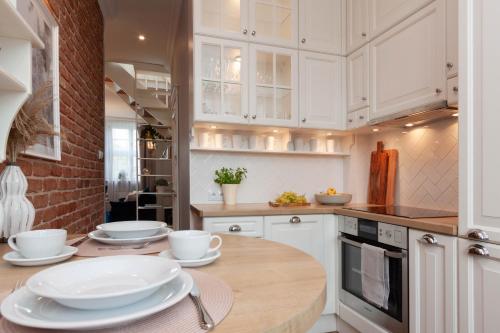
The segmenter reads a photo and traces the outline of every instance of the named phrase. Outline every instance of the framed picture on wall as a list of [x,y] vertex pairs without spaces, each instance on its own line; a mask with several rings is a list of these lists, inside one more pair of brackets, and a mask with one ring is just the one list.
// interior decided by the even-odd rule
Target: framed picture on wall
[[16,0],[16,8],[21,15],[38,35],[45,45],[44,49],[32,48],[32,88],[34,92],[48,81],[52,81],[52,103],[48,105],[43,114],[48,123],[52,125],[54,131],[58,135],[40,135],[36,144],[26,150],[24,154],[54,160],[61,160],[61,146],[60,131],[59,69],[59,30],[58,25],[43,0]]

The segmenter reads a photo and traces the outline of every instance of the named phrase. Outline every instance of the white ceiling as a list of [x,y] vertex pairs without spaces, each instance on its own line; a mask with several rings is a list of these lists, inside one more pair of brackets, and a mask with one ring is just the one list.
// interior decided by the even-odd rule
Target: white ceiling
[[[169,65],[171,60],[182,0],[99,0],[105,23],[104,41],[105,51],[105,61],[121,62],[135,64],[136,68],[145,67],[149,69],[159,71],[160,67],[169,72]],[[143,41],[137,39],[140,34],[147,38]],[[149,65],[160,65],[158,66],[147,66]]]

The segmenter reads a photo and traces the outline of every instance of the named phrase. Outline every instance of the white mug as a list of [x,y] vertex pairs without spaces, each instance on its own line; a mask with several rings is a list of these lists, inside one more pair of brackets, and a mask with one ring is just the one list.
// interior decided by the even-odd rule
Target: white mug
[[326,144],[326,148],[327,152],[334,152],[335,150],[335,143],[334,139],[327,139]]
[[14,250],[26,258],[45,258],[55,256],[61,253],[64,248],[67,235],[67,231],[63,229],[47,229],[43,230],[39,230],[22,232],[15,235],[10,236],[8,240],[8,245]]
[[310,150],[314,152],[319,152],[319,142],[317,138],[312,138],[309,140]]
[[295,150],[298,151],[302,151],[304,148],[304,139],[300,137],[298,137],[293,140]]
[[241,149],[242,147],[242,135],[238,134],[233,134],[232,137],[233,148],[237,149]]
[[223,134],[222,140],[222,144],[223,148],[233,148],[233,143],[232,136],[228,134]]
[[[183,230],[181,231],[176,231],[169,233],[168,238],[173,255],[180,260],[194,260],[199,259],[208,254],[218,251],[222,244],[222,240],[219,236],[215,235],[212,236],[209,232],[200,230]],[[210,244],[213,239],[217,239],[219,241],[217,246],[213,248],[210,248]]]
[[214,137],[214,143],[215,148],[219,148],[217,149],[223,148],[223,134],[219,133],[216,133]]
[[267,136],[265,140],[265,150],[270,151],[276,150],[275,143],[275,137],[273,136]]

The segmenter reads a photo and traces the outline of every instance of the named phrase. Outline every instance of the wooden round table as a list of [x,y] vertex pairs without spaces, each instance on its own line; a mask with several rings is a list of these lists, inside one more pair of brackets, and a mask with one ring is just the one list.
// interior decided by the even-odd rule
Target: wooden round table
[[[323,310],[326,299],[326,277],[324,269],[318,261],[301,251],[289,246],[266,240],[230,235],[219,235],[223,238],[222,255],[215,263],[197,269],[217,276],[225,281],[232,287],[234,294],[234,301],[232,309],[228,315],[216,328],[213,332],[220,333],[225,332],[229,333],[282,332],[306,332],[319,318]],[[0,293],[10,291],[18,280],[24,280],[33,274],[50,266],[30,267],[22,267],[12,266],[1,259],[0,266]],[[2,255],[10,250],[6,244],[0,244],[0,254]],[[74,256],[71,260],[86,259],[81,257]]]

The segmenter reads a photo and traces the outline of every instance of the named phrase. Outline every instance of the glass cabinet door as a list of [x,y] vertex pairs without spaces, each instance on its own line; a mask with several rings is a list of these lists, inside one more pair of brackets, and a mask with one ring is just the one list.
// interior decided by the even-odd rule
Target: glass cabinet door
[[262,42],[276,45],[292,47],[297,47],[298,43],[298,5],[297,0],[249,0],[249,24],[250,28],[249,34],[250,41]]
[[254,124],[285,126],[297,126],[297,52],[293,50],[277,48],[259,45],[250,45],[250,52],[251,56],[250,75],[250,122]]
[[247,56],[248,52],[246,43],[196,36],[195,42],[195,121],[210,121],[240,123],[248,123],[248,101]]
[[224,37],[234,38],[246,40],[248,35],[248,15],[247,11],[248,5],[248,0],[194,0],[193,5],[195,33],[208,34]]

